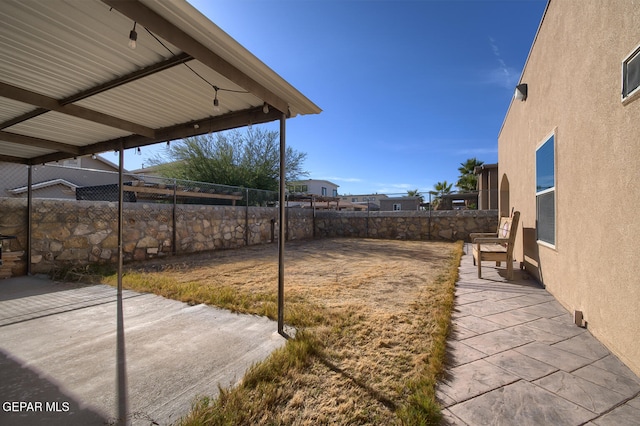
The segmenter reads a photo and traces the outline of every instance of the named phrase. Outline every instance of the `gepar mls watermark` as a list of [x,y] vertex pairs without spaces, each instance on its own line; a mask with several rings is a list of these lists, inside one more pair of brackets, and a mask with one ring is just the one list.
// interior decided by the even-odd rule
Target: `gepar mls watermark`
[[62,413],[70,411],[70,403],[66,401],[4,401],[2,404],[2,410],[5,412],[10,412],[14,413],[21,412],[60,412]]

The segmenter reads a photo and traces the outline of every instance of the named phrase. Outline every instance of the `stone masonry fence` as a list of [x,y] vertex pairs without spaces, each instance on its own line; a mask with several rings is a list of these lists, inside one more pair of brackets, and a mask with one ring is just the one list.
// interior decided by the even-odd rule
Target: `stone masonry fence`
[[[221,206],[181,204],[126,203],[124,209],[123,250],[125,262],[140,261],[157,257],[272,243],[278,237],[278,209],[273,207]],[[301,240],[314,238],[343,237],[420,240],[467,240],[470,232],[491,232],[496,230],[498,221],[497,211],[460,210],[456,211],[347,212],[310,210],[290,207],[287,211],[287,224],[286,235],[288,240]],[[63,266],[84,266],[96,263],[117,264],[117,202],[38,199],[32,205],[31,258],[32,273],[46,273]],[[0,199],[0,234],[17,236],[15,240],[5,240],[3,252],[5,263],[2,268],[6,276],[25,275],[28,232],[27,231],[27,204],[25,199]]]

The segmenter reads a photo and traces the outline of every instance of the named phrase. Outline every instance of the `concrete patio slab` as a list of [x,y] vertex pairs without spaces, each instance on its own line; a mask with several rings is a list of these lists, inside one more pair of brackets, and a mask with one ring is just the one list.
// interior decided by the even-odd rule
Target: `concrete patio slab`
[[592,360],[595,361],[609,355],[609,352],[604,345],[603,345],[589,334],[578,334],[578,335],[557,344],[556,347]]
[[518,325],[505,329],[523,338],[531,341],[540,342],[551,344],[556,343],[562,340],[562,337],[542,330],[538,328],[530,326],[531,323],[525,323]]
[[459,341],[449,341],[447,344],[448,359],[447,363],[452,367],[469,363],[476,360],[481,359],[486,357],[486,354],[475,349]]
[[624,395],[608,389],[569,373],[561,371],[559,371],[548,376],[535,381],[534,383],[550,391],[593,412],[601,414],[627,399]]
[[478,360],[467,364],[452,368],[448,372],[448,374],[441,384],[441,388],[443,392],[455,401],[460,402],[485,393],[489,391],[519,380],[517,376],[513,375],[502,369],[484,360]]
[[592,365],[588,365],[573,372],[575,376],[584,378],[607,389],[621,393],[628,398],[632,398],[640,394],[640,384],[636,381],[620,375],[596,367]]
[[445,377],[437,387],[436,394],[442,405],[444,424],[473,426],[480,425],[545,425],[636,426],[640,423],[640,378],[613,355],[585,329],[573,324],[571,315],[542,287],[520,270],[514,267],[514,280],[505,280],[504,268],[483,265],[483,280],[478,280],[468,246],[460,264],[456,295],[461,294],[460,301],[456,300],[448,344],[449,356]]
[[593,413],[552,393],[525,381],[519,381],[449,408],[453,414],[469,425],[524,426],[553,425],[558,426],[580,425],[594,417]]
[[529,314],[518,309],[514,310],[505,312],[501,312],[498,314],[486,316],[485,318],[492,322],[494,322],[507,327],[520,324],[538,319],[539,317],[533,314]]
[[640,409],[640,396],[638,396],[634,398],[627,402],[627,405],[631,406],[637,409]]
[[470,338],[463,341],[466,344],[488,355],[492,355],[501,352],[533,342],[533,339],[527,336],[523,336],[512,329],[501,329]]
[[552,318],[561,315],[565,314],[567,311],[558,302],[554,301],[548,301],[548,302],[532,305],[522,309],[525,312],[529,312],[539,316],[543,318]]
[[[609,372],[626,378],[640,384],[640,378],[637,376],[625,365],[616,357],[612,355],[608,355],[590,365]],[[640,401],[640,396],[636,400]]]
[[586,332],[585,329],[578,327],[571,323],[558,321],[544,317],[527,323],[527,326],[541,330],[560,337],[563,340],[573,337]]
[[528,356],[543,362],[547,363],[564,371],[570,372],[575,370],[588,364],[593,361],[563,350],[550,345],[538,342],[535,342],[528,345],[517,348],[515,350]]
[[557,369],[545,363],[529,357],[514,350],[509,350],[486,358],[487,361],[525,380],[532,381],[548,375],[558,370]]
[[[7,406],[0,413],[0,424],[99,425],[115,421],[118,411],[117,360],[116,290],[108,286],[82,286],[57,283],[36,276],[0,281],[0,391],[3,401],[31,402],[33,407]],[[168,425],[187,414],[196,396],[216,396],[219,385],[223,387],[236,384],[251,365],[262,360],[286,341],[276,333],[277,325],[266,318],[237,314],[203,305],[192,306],[153,295],[123,291],[125,355],[128,402],[131,423]]]
[[640,417],[640,410],[634,408],[626,404],[619,407],[597,419],[593,421],[593,424],[599,426],[612,426],[629,425],[638,424]]
[[453,320],[454,330],[458,326],[463,327],[473,332],[481,334],[501,329],[502,327],[498,324],[485,318],[480,318],[476,316],[467,314],[466,313],[462,316]]

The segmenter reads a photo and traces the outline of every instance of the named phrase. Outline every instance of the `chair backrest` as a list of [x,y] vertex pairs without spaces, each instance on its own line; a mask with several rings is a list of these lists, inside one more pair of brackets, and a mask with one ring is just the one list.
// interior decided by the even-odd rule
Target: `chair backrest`
[[500,227],[498,230],[498,238],[508,238],[508,250],[512,251],[518,226],[520,213],[519,211],[515,211],[511,217],[506,217],[501,219],[500,223]]
[[502,238],[502,235],[501,230],[505,228],[505,226],[507,226],[507,229],[509,229],[511,225],[504,225],[507,223],[505,222],[511,222],[511,217],[507,216],[502,216],[500,218],[496,233],[496,237]]

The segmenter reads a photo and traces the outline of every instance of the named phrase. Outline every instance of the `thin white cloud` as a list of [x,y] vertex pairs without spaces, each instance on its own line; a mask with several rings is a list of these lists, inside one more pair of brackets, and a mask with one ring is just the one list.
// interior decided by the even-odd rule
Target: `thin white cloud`
[[409,190],[416,189],[415,185],[404,183],[378,183],[373,185],[376,187],[375,192],[384,194],[405,193]]
[[493,148],[469,148],[454,150],[455,154],[460,155],[475,155],[490,154],[494,154],[498,152],[498,151],[497,147]]
[[519,79],[519,75],[518,71],[511,67],[508,67],[501,55],[500,51],[494,38],[489,37],[489,41],[492,51],[498,62],[498,67],[490,72],[489,79],[489,83],[497,84],[506,88],[513,88],[517,83]]
[[344,182],[356,183],[363,182],[363,179],[350,177],[343,177],[330,176],[326,177],[320,177],[319,179],[331,181]]

